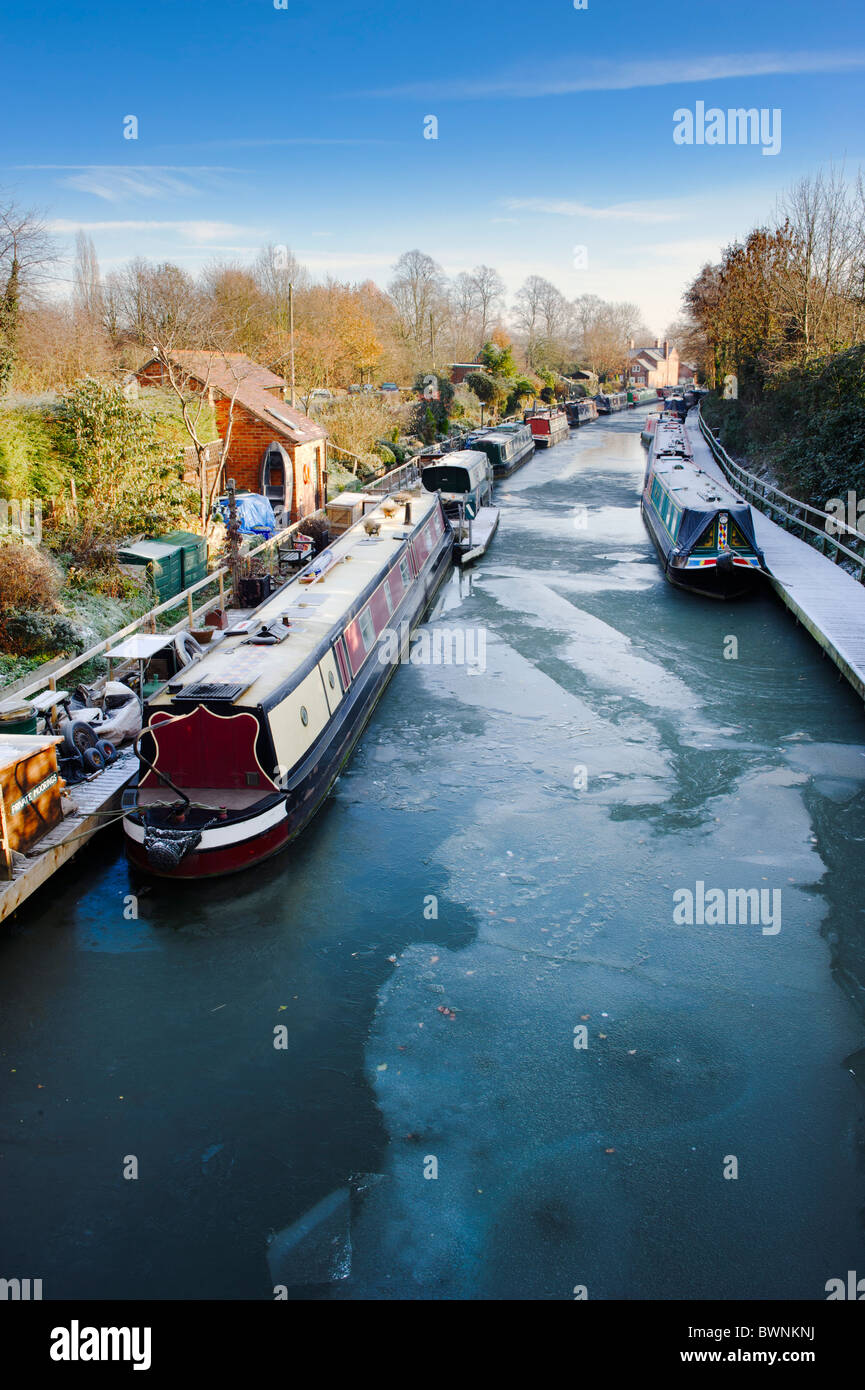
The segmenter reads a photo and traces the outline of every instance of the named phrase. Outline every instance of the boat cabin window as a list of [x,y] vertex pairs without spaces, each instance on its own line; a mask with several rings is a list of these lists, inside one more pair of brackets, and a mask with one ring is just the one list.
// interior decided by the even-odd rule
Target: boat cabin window
[[404,588],[409,589],[411,582],[411,577],[409,564],[407,558],[400,559],[399,566],[400,572],[403,582]]
[[360,631],[366,650],[369,651],[374,643],[375,639],[375,631],[371,616],[367,607],[359,616],[358,623]]

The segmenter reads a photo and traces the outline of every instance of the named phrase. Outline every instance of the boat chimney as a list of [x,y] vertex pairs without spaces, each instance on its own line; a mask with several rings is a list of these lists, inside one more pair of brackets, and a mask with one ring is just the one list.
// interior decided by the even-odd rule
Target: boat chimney
[[411,500],[407,500],[405,504],[405,510],[404,523],[408,525],[412,524],[412,511]]

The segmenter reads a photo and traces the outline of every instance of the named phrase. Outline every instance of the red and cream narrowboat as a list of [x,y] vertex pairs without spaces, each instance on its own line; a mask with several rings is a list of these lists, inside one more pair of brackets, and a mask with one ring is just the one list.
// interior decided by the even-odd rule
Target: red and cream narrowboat
[[569,427],[567,413],[563,410],[550,407],[537,407],[524,412],[524,421],[529,425],[536,447],[550,447],[564,439],[569,437]]
[[282,849],[303,830],[325,799],[396,668],[394,633],[402,653],[449,569],[453,538],[438,495],[419,491],[383,501],[245,619],[226,631],[223,640],[161,687],[147,702],[139,744],[140,768],[137,784],[124,795],[124,826],[128,856],[139,868],[158,875],[188,879],[231,873],[253,865]]

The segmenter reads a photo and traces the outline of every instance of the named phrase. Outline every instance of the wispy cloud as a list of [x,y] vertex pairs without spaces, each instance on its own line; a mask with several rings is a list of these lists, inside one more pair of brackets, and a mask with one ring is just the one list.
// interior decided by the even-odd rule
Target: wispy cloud
[[657,223],[677,220],[678,214],[672,211],[663,211],[653,204],[627,203],[616,204],[606,207],[594,207],[577,201],[562,199],[525,198],[504,199],[504,205],[513,210],[523,210],[576,218],[623,221],[645,223]]
[[533,68],[530,74],[522,70],[483,80],[472,77],[442,82],[416,82],[364,92],[367,97],[434,97],[440,99],[472,100],[498,96],[504,98],[533,98],[593,91],[611,91],[758,76],[853,72],[865,68],[865,51],[739,53],[690,57],[673,54],[663,58],[588,63],[582,60],[576,67],[574,57],[561,64],[549,66],[543,71]]
[[398,142],[385,139],[361,137],[353,138],[309,137],[251,137],[249,138],[235,138],[206,142],[207,146],[227,149],[305,146],[377,146],[390,145]]
[[49,230],[59,235],[70,235],[81,231],[93,233],[126,232],[157,232],[170,231],[179,234],[191,243],[202,244],[214,242],[227,237],[260,238],[265,235],[263,229],[213,220],[114,220],[85,222],[67,219],[57,219],[48,223]]
[[243,172],[226,166],[110,165],[60,165],[42,164],[15,166],[22,169],[57,171],[68,175],[59,180],[62,186],[91,194],[109,202],[195,196],[204,189],[212,190],[225,184],[224,174]]

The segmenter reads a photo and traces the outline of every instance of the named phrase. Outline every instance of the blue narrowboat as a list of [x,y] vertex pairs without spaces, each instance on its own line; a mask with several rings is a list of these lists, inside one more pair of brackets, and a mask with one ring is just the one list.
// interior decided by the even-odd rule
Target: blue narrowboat
[[748,594],[764,581],[765,560],[757,543],[750,506],[722,482],[717,481],[694,463],[685,427],[675,415],[665,412],[659,419],[650,446],[641,506],[644,521],[657,549],[667,580],[677,587],[713,598],[732,599]]

